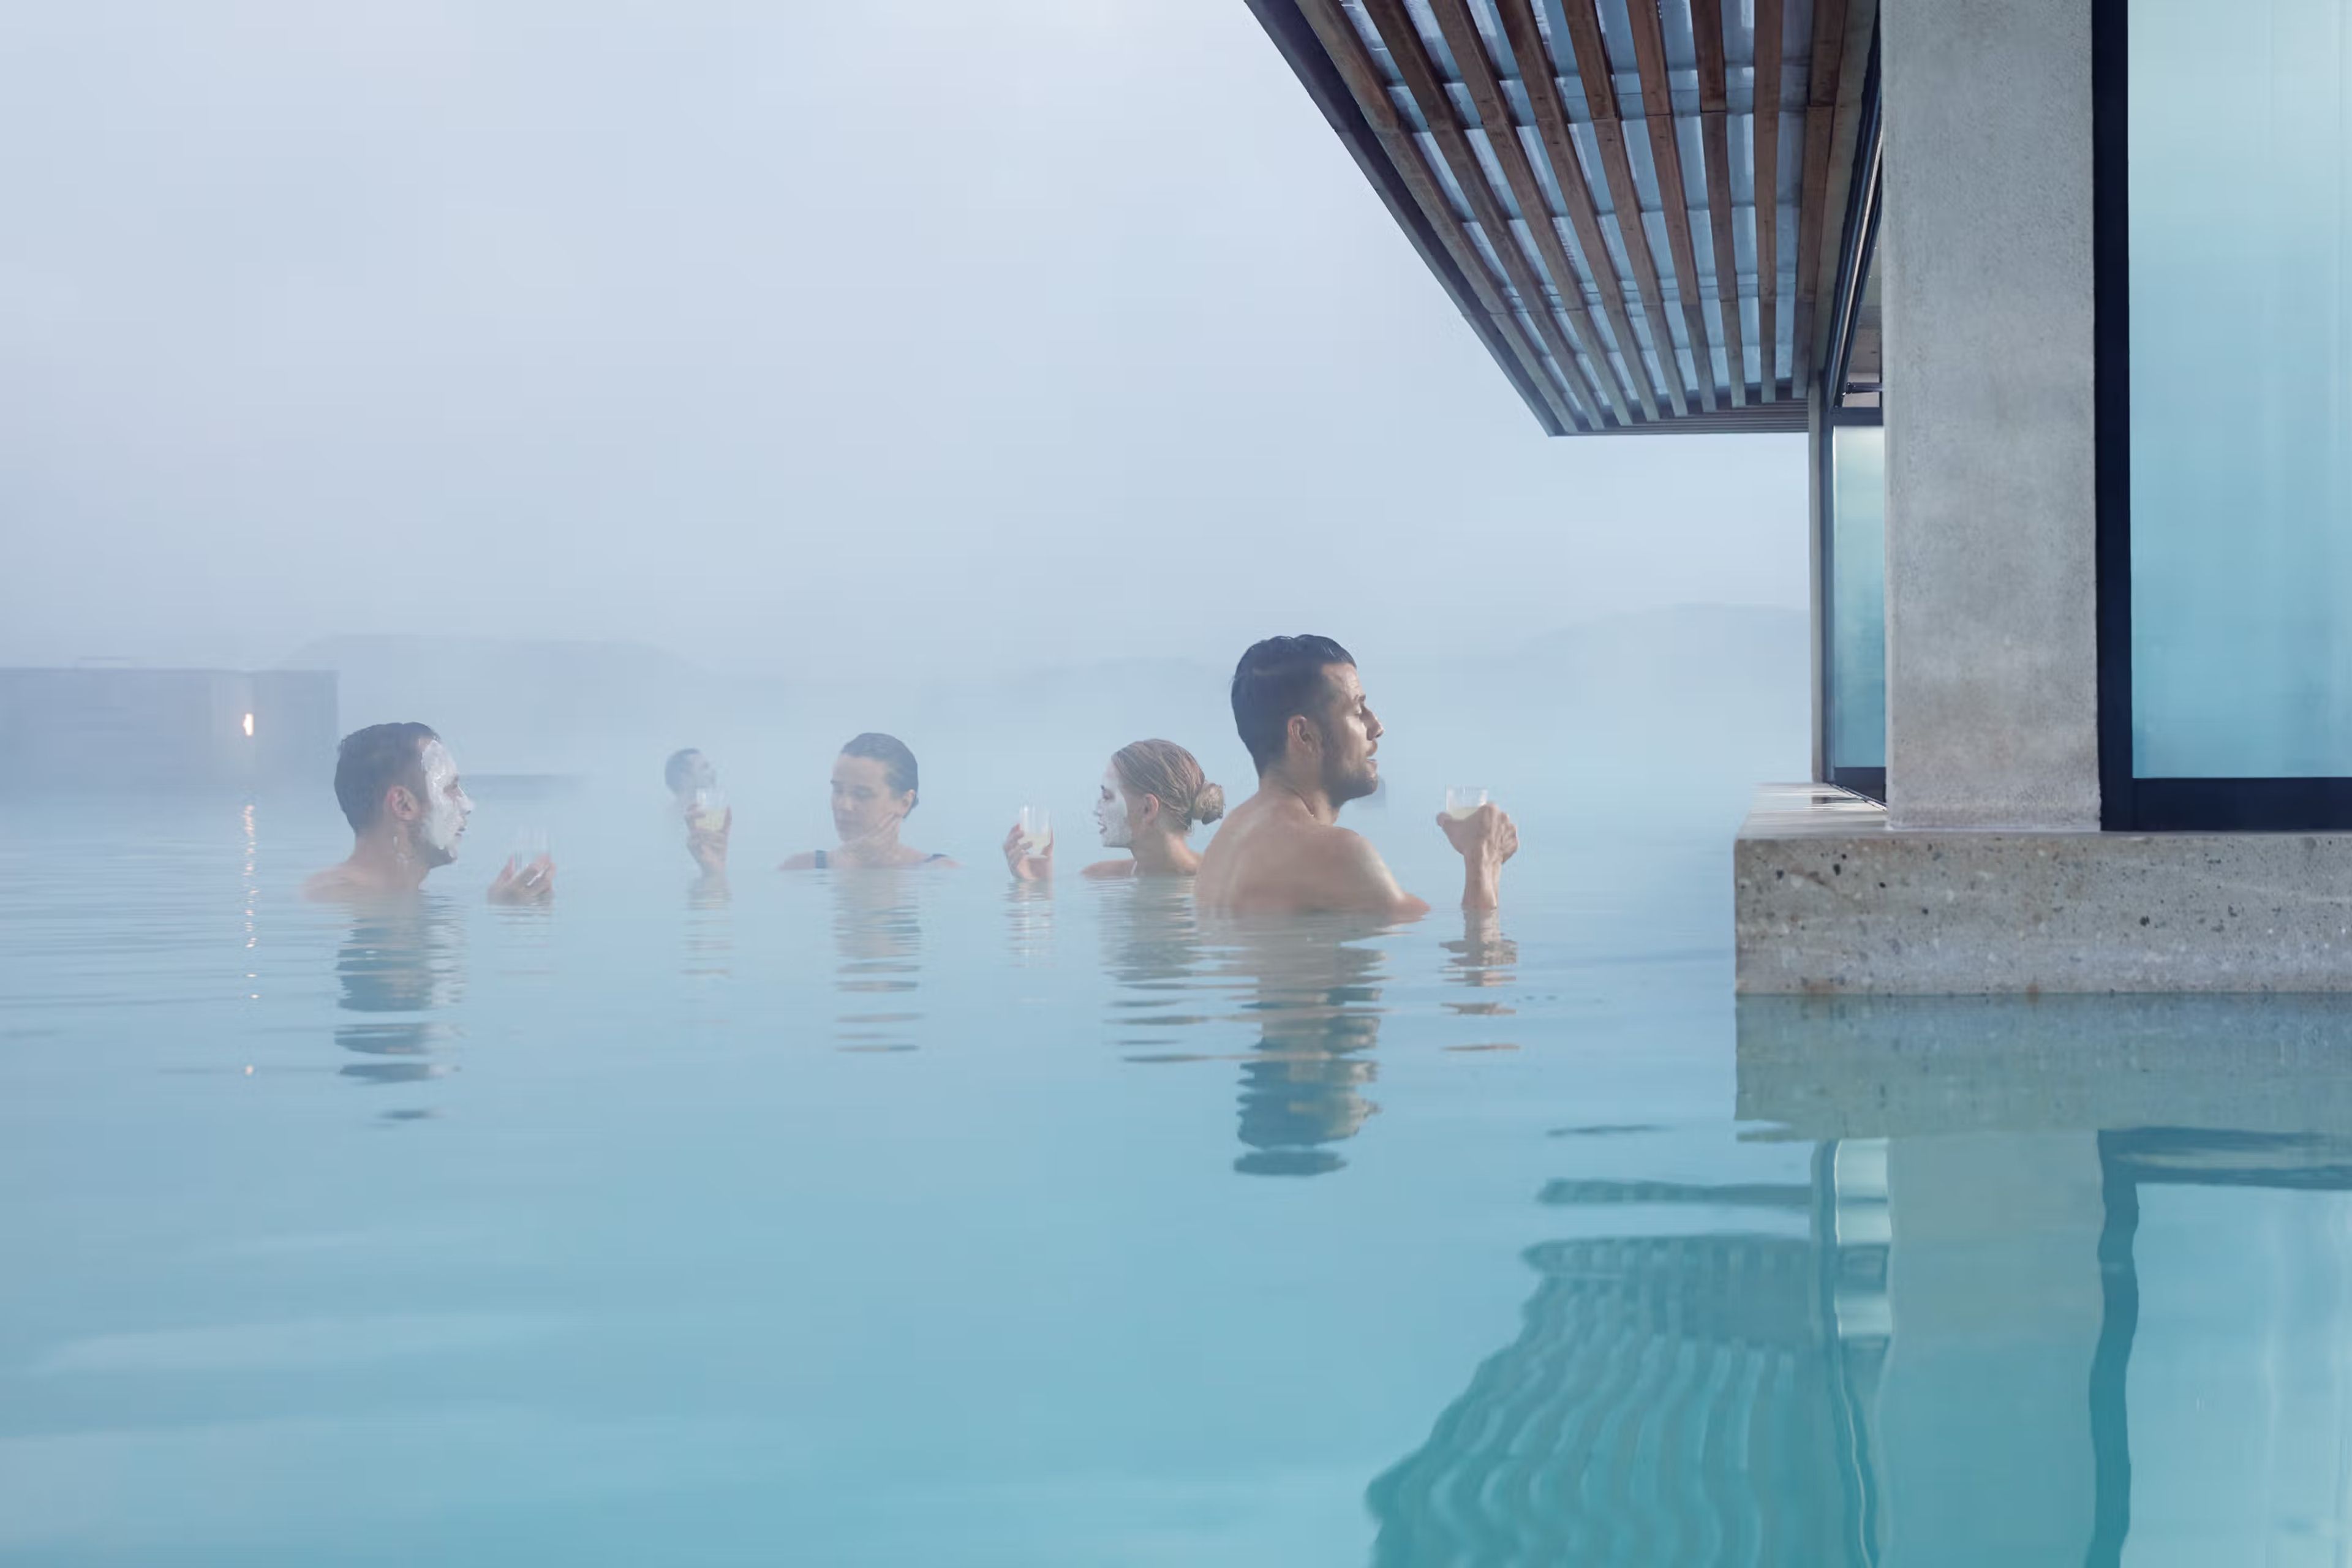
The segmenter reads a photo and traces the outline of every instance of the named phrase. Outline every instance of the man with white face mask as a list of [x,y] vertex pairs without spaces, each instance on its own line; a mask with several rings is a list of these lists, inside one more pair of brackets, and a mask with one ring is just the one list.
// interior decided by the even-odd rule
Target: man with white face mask
[[[463,790],[454,758],[435,731],[414,722],[377,724],[353,732],[341,742],[335,781],[337,798],[355,834],[353,851],[345,861],[314,875],[304,887],[305,896],[314,899],[359,899],[415,893],[433,868],[454,862],[474,805]],[[552,860],[543,856],[527,867],[508,862],[488,890],[490,901],[513,904],[544,903],[552,896]]]

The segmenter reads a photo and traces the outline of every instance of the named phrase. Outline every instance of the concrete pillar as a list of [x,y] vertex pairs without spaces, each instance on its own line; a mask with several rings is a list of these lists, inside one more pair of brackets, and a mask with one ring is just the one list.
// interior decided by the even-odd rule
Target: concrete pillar
[[1890,823],[1896,827],[2096,828],[2099,819],[2095,562],[2092,6],[2042,0],[1881,0],[1884,224]]

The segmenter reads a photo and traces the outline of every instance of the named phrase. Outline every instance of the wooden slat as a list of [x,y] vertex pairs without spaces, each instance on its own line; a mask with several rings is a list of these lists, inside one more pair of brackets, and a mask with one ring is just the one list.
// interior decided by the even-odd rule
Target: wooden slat
[[1643,116],[1651,146],[1665,225],[1677,274],[1677,293],[1705,408],[1711,413],[1719,407],[1713,355],[1706,327],[1683,169],[1669,84],[1662,23],[1655,0],[1630,0],[1628,9],[1642,87]]
[[1675,415],[1688,414],[1687,400],[1664,304],[1664,294],[1642,222],[1639,193],[1625,150],[1622,127],[1605,47],[1593,0],[1559,0],[1558,11],[1570,35],[1576,72],[1584,89],[1623,245],[1634,275]]
[[1412,248],[1543,430],[1551,437],[1570,433],[1493,318],[1481,306],[1475,288],[1409,185],[1296,0],[1243,0]]
[[1701,98],[1702,138],[1717,282],[1717,295],[1734,406],[1745,406],[1748,399],[1748,383],[1746,371],[1727,138],[1727,87],[1720,0],[1690,0],[1696,43]]
[[1471,209],[1572,391],[1592,411],[1591,423],[1601,423],[1607,410],[1580,370],[1576,354],[1545,298],[1542,282],[1524,253],[1444,89],[1444,84],[1401,0],[1365,0],[1365,7],[1408,90],[1421,109],[1423,120]]
[[[1486,53],[1484,42],[1469,13],[1466,0],[1429,0],[1462,82],[1470,94],[1497,163],[1501,167],[1579,338],[1588,348],[1589,357],[1606,382],[1602,387],[1622,415],[1632,412],[1612,375],[1604,341],[1585,309],[1581,279],[1552,222],[1548,199],[1526,155],[1499,79]],[[1657,418],[1657,409],[1636,353],[1633,357],[1633,388],[1647,418]]]
[[1846,15],[1846,0],[1815,0],[1805,122],[1805,153],[1801,203],[1792,380],[1795,394],[1801,398],[1809,389],[1813,362],[1817,293],[1829,180],[1830,152],[1843,48]]
[[1618,274],[1569,128],[1570,118],[1532,10],[1533,0],[1496,0],[1496,7],[1533,109],[1538,131],[1571,223],[1588,262],[1635,390],[1649,417],[1658,417],[1655,388],[1625,300],[1624,284]]
[[1844,237],[1844,226],[1849,211],[1870,55],[1870,40],[1876,18],[1877,0],[1847,0],[1839,78],[1833,96],[1833,117],[1828,154],[1822,241],[1815,281],[1818,308],[1814,318],[1811,356],[1816,363],[1826,363]]
[[1777,333],[1780,100],[1782,60],[1782,0],[1755,0],[1754,175],[1760,357],[1759,394],[1765,402],[1778,398]]
[[1808,429],[1804,405],[1784,399],[1772,405],[1752,404],[1741,408],[1723,408],[1715,413],[1696,412],[1684,418],[1645,422],[1612,427],[1602,434],[1612,436],[1725,433],[1780,433],[1802,432]]
[[1478,304],[1564,432],[1585,428],[1586,423],[1562,396],[1543,367],[1541,358],[1494,283],[1484,260],[1469,238],[1387,94],[1377,68],[1352,24],[1339,11],[1337,0],[1299,0],[1299,6],[1398,173],[1475,294]]

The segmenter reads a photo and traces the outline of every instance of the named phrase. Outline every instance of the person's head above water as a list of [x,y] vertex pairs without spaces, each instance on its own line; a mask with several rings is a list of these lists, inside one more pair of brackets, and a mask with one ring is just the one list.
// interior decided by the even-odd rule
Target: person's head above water
[[1181,839],[1193,826],[1213,823],[1223,815],[1223,789],[1207,782],[1200,764],[1188,750],[1169,741],[1155,739],[1134,742],[1114,754],[1103,782],[1095,814],[1103,844],[1109,848],[1131,848],[1141,837],[1159,831]]
[[[1231,693],[1236,726],[1259,771],[1260,788],[1234,812],[1202,856],[1194,889],[1202,910],[1223,913],[1363,912],[1389,919],[1418,917],[1429,904],[1404,890],[1368,839],[1338,825],[1339,807],[1379,788],[1376,753],[1383,728],[1370,708],[1351,655],[1329,638],[1310,636],[1271,638],[1250,647],[1236,668]],[[1517,827],[1490,802],[1460,820],[1441,813],[1436,823],[1465,863],[1463,909],[1479,910],[1496,908],[1501,868],[1517,851]]]
[[452,862],[474,805],[462,789],[455,761],[437,733],[420,722],[374,724],[348,735],[340,742],[335,779],[336,797],[357,838],[384,837],[395,854],[415,858],[428,868]]
[[[312,876],[303,884],[306,898],[360,900],[414,894],[431,870],[454,861],[474,805],[462,787],[454,758],[436,732],[420,722],[372,725],[348,735],[340,742],[334,784],[337,799],[355,835],[348,858]],[[527,865],[509,859],[495,878],[487,895],[496,903],[543,904],[551,897],[554,867],[543,853]]]
[[665,765],[666,784],[673,795],[682,797],[694,791],[710,788],[715,784],[717,777],[715,768],[698,749],[686,748],[674,752]]
[[1253,645],[1238,661],[1230,694],[1236,727],[1262,780],[1279,775],[1294,787],[1318,789],[1336,805],[1370,795],[1379,783],[1375,752],[1382,729],[1368,706],[1352,656],[1336,641],[1319,635],[1272,637]]
[[856,736],[843,747],[833,770],[831,788],[832,813],[837,836],[845,845],[890,833],[919,804],[919,776],[916,757],[903,742],[887,734],[869,732]]

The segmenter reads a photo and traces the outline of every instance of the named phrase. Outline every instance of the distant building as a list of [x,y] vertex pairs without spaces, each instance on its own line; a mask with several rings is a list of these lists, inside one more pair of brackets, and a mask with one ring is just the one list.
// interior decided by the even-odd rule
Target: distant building
[[1812,780],[1762,799],[1735,853],[1738,984],[1743,991],[2352,990],[2352,24],[2331,0],[2247,0],[2240,37],[2203,0],[1246,0],[1278,50],[1542,428],[1556,436],[1774,430],[1807,433],[1815,661]]
[[260,788],[284,784],[318,785],[331,776],[339,731],[337,678],[332,672],[118,668],[0,668],[0,753],[9,759],[1,788],[217,786]]

